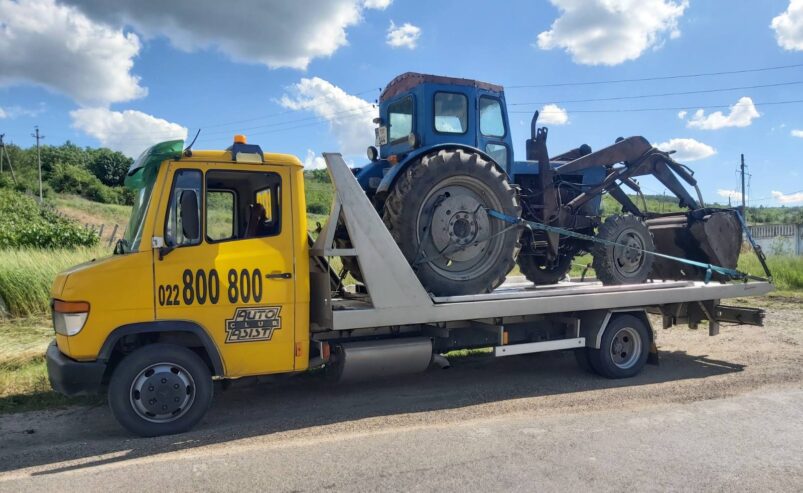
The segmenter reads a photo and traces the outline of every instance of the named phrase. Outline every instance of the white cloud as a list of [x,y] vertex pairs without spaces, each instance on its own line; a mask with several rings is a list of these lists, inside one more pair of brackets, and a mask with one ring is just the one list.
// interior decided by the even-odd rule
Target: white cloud
[[130,100],[144,96],[148,93],[139,83],[139,78],[131,74],[133,59],[140,51],[140,42],[136,35],[93,21],[73,7],[58,4],[53,0],[0,0],[0,85],[7,86],[25,83],[37,84],[67,95],[81,103],[106,103]]
[[771,193],[774,199],[775,199],[782,204],[789,204],[803,202],[803,192],[799,192],[791,194],[785,194],[779,191],[772,191]]
[[724,115],[722,111],[719,111],[706,115],[702,109],[698,109],[687,122],[687,127],[705,130],[715,130],[727,127],[745,127],[750,125],[753,119],[758,118],[760,115],[750,97],[741,97],[737,103],[731,106],[728,115]]
[[115,2],[104,0],[64,0],[79,6],[90,16],[120,25],[130,25],[147,37],[165,36],[175,47],[188,52],[215,48],[238,62],[262,63],[272,68],[285,67],[305,69],[313,59],[330,56],[347,43],[347,28],[360,23],[363,8],[380,8],[385,2],[354,0],[309,0],[294,2],[283,0],[241,0],[235,4],[216,0],[176,1],[160,2],[136,0],[123,0]]
[[803,0],[790,0],[787,10],[780,14],[772,20],[771,25],[775,32],[777,43],[783,48],[787,50],[794,50],[799,51],[803,50]]
[[282,106],[295,110],[304,110],[312,112],[317,116],[329,122],[330,128],[341,147],[340,151],[344,154],[362,155],[366,146],[372,143],[374,138],[374,125],[372,121],[377,113],[372,104],[358,97],[349,94],[327,81],[316,77],[311,78],[303,78],[290,88],[291,95],[284,95],[279,101]]
[[326,164],[324,158],[321,156],[317,156],[315,152],[311,149],[307,149],[307,153],[304,162],[304,167],[307,169],[322,169],[326,168]]
[[685,119],[686,115],[687,115],[687,111],[685,110],[681,110],[683,111],[678,112],[678,118],[681,119]]
[[69,112],[72,119],[72,126],[99,140],[102,145],[121,152],[129,156],[136,157],[146,148],[151,145],[162,141],[174,139],[186,139],[187,129],[180,125],[150,115],[136,110],[114,111],[104,108],[83,108]]
[[803,130],[799,129],[794,129],[790,131],[791,136],[792,136],[800,138],[803,138]]
[[539,113],[539,123],[555,125],[563,125],[569,123],[569,117],[566,109],[562,108],[555,104],[547,104],[542,107]]
[[[722,189],[718,189],[717,194],[723,198],[730,199],[735,202],[741,202],[742,198],[741,192],[734,190]],[[749,197],[745,196],[746,200]]]
[[387,33],[386,43],[394,48],[405,47],[411,49],[415,49],[417,45],[417,42],[421,34],[421,30],[420,28],[409,23],[405,23],[399,27],[391,20]]
[[8,106],[0,109],[0,118],[14,119],[20,117],[35,117],[46,111],[47,106],[42,102],[34,107],[24,107],[17,105]]
[[365,0],[363,4],[366,8],[371,9],[384,10],[391,4],[393,0]]
[[686,162],[704,159],[716,154],[716,150],[712,147],[708,145],[691,138],[673,138],[668,141],[657,144],[656,147],[664,151],[677,151],[671,156],[676,160],[680,162]]
[[678,21],[688,6],[688,0],[673,1],[669,0],[550,0],[561,12],[548,31],[541,32],[537,38],[537,47],[546,50],[561,48],[569,52],[576,63],[591,65],[615,65],[638,58],[647,48],[658,48],[664,43],[666,34],[671,38],[679,37]]

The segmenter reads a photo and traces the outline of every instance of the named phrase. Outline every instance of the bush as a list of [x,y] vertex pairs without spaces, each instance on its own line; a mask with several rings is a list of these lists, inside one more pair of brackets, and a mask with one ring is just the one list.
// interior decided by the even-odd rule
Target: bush
[[94,246],[98,241],[98,237],[94,232],[85,229],[73,221],[59,215],[51,208],[39,205],[37,201],[30,197],[12,190],[0,189],[0,249],[5,248],[30,247],[41,248],[67,248],[79,246]]
[[75,194],[96,202],[116,204],[133,204],[133,194],[122,187],[110,187],[104,184],[88,170],[76,165],[59,163],[54,165],[50,180],[50,184],[56,192]]
[[307,205],[307,213],[324,215],[329,213],[329,206],[319,203],[312,203]]

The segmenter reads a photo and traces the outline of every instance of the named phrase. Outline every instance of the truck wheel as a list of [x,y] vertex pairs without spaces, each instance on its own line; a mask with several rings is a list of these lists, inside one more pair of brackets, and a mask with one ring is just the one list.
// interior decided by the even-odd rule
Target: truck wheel
[[616,245],[600,243],[595,243],[591,249],[593,259],[592,264],[598,279],[606,285],[639,284],[645,282],[651,273],[654,257],[643,251],[656,251],[652,235],[646,225],[640,218],[629,214],[611,216],[600,226],[596,237]]
[[112,413],[121,425],[129,431],[140,436],[156,436],[180,433],[189,430],[204,416],[212,401],[213,389],[210,371],[202,359],[188,348],[166,344],[151,344],[134,351],[123,359],[113,372],[108,389],[108,398]]
[[513,268],[518,251],[520,230],[510,224],[488,216],[487,209],[493,209],[518,218],[521,212],[516,191],[510,186],[505,175],[494,164],[477,154],[458,149],[441,151],[423,157],[403,172],[385,201],[383,220],[426,290],[439,296],[475,294],[489,292],[502,284],[507,273]]
[[564,279],[571,268],[573,257],[567,256],[560,256],[554,264],[549,267],[544,265],[544,258],[533,255],[528,247],[524,247],[517,258],[517,263],[523,275],[537,286],[555,284]]
[[608,378],[615,379],[632,377],[641,372],[646,362],[650,348],[650,338],[649,329],[642,319],[628,314],[617,314],[610,319],[603,335],[599,349],[587,348],[588,360],[595,371],[599,374]]

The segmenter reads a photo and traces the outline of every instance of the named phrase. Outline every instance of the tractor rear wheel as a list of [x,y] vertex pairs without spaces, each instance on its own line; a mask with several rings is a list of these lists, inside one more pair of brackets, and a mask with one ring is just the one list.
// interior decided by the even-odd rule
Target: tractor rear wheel
[[457,149],[440,151],[423,157],[409,166],[398,179],[385,202],[383,220],[427,291],[439,296],[460,295],[490,292],[501,284],[514,265],[519,246],[518,240],[520,232],[518,227],[487,215],[488,208],[519,218],[521,211],[516,191],[510,186],[504,173],[492,162],[475,153]]
[[591,249],[593,260],[592,264],[598,279],[606,285],[639,284],[645,282],[651,274],[654,257],[646,252],[655,252],[655,247],[652,235],[644,221],[636,216],[628,214],[611,216],[599,227],[596,237],[608,243],[595,243]]

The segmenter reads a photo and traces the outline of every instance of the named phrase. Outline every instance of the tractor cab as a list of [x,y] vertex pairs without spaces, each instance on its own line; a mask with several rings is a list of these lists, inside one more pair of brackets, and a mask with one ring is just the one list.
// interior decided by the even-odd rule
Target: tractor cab
[[361,169],[357,177],[368,194],[385,191],[392,178],[388,173],[393,166],[414,159],[424,151],[428,152],[441,147],[463,147],[481,151],[507,173],[512,165],[513,155],[503,86],[473,80],[408,72],[398,76],[387,85],[379,98],[379,117],[375,119],[375,146],[368,147],[368,157],[372,162]]

